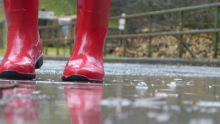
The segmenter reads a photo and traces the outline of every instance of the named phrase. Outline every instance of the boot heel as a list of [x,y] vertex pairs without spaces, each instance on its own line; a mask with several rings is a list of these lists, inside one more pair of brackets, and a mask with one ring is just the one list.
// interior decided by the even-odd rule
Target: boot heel
[[43,64],[43,56],[41,56],[37,61],[35,65],[35,69],[39,69]]

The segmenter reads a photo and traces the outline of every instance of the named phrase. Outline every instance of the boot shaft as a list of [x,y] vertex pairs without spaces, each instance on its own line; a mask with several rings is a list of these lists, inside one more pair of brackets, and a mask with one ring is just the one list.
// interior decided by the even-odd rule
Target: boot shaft
[[17,55],[20,52],[27,49],[27,48],[34,49],[38,48],[41,49],[40,36],[39,38],[38,27],[38,8],[39,4],[38,0],[4,0],[4,6],[5,12],[8,28],[8,43],[7,52],[9,55],[8,51],[11,51],[11,49],[15,49],[16,48],[16,51],[12,54],[16,54],[15,52],[17,51]]
[[88,56],[96,56],[97,59],[102,59],[103,55],[103,51],[104,43],[108,28],[108,24],[110,7],[111,0],[77,0],[77,20],[75,32],[75,41],[73,56],[77,56],[76,54],[81,54],[87,53]]
[[28,33],[32,32],[32,33],[36,34],[37,31],[38,33],[38,8],[39,4],[38,0],[4,0],[5,16],[6,14],[7,23],[9,31],[11,31],[15,30],[20,32],[20,33],[24,32],[28,32]]
[[99,17],[97,17],[97,21],[99,19],[103,20],[101,22],[103,23],[96,22],[97,23],[93,22],[93,23],[102,25],[103,24],[106,26],[108,26],[109,13],[110,9],[111,0],[77,0],[77,16],[79,16],[83,13],[86,12],[90,12],[94,14],[96,13]]
[[[81,25],[81,26],[89,28],[104,28],[108,27],[109,14],[110,8],[111,0],[77,0],[77,23],[80,23],[77,26]],[[83,23],[85,25],[82,25]]]

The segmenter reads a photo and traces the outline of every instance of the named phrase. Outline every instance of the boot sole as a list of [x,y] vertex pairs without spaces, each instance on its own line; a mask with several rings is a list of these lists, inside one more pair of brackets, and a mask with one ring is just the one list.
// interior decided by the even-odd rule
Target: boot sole
[[[36,76],[36,75],[25,74],[19,73],[15,71],[5,71],[0,74],[0,78],[8,79],[17,80],[31,80],[37,77]],[[43,56],[41,56],[37,61],[35,65],[35,69],[39,69],[43,64]]]
[[103,83],[103,81],[90,80],[85,77],[76,75],[71,75],[73,76],[67,77],[62,76],[61,80],[62,78],[62,81],[66,81],[79,82],[88,82],[99,83]]
[[35,65],[35,69],[37,69],[41,68],[41,67],[43,64],[43,56],[41,56],[37,61]]

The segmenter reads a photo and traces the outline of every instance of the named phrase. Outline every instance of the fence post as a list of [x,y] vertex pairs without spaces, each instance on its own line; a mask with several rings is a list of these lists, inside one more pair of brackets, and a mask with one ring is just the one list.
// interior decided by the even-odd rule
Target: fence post
[[107,49],[106,51],[107,45],[107,40],[105,40],[104,45],[104,56],[108,55],[107,54]]
[[[152,57],[152,49],[151,51],[152,47],[152,36],[150,36],[149,39],[148,52],[148,57]],[[150,15],[149,29],[149,33],[152,33],[152,27],[153,29],[152,25],[153,27],[152,21],[153,17],[154,16]]]
[[3,49],[4,47],[4,25],[5,21],[4,20],[0,22],[0,48]]
[[[122,44],[124,49],[123,50],[123,56],[126,56],[127,48],[127,40],[126,42],[125,38],[122,38]],[[124,35],[124,31],[123,30],[121,34]]]
[[75,29],[75,24],[71,24],[70,29],[70,35],[69,48],[69,55],[71,56],[73,51],[74,45]]
[[[218,32],[215,32],[214,39],[214,58],[217,58],[218,54],[218,38],[219,40]],[[215,20],[215,29],[218,29],[219,27],[219,9],[220,7],[218,6],[216,7]]]
[[[179,37],[179,58],[182,58],[183,50],[183,40],[182,36],[184,35],[180,34]],[[184,12],[182,11],[179,12],[180,20],[179,24],[180,28],[179,31],[182,32],[183,30],[183,18]]]
[[[127,25],[126,20],[126,15],[127,14],[123,13],[121,15],[121,19],[120,17],[118,21],[119,23],[119,27],[118,28],[121,32],[120,31],[121,35],[122,36],[126,33],[127,33],[126,30],[126,26],[127,28],[126,23]],[[123,36],[122,38],[121,36],[121,41],[120,42],[122,43],[123,49],[123,56],[127,55],[126,54],[127,44],[127,42]]]
[[47,26],[45,33],[45,39],[46,37],[45,44],[45,48],[46,46],[45,51],[45,55],[48,55],[48,47],[49,33],[49,28]]
[[57,26],[57,37],[56,50],[56,55],[59,56],[60,54],[59,48],[60,46],[60,41],[62,37],[61,34],[62,36],[62,26],[58,25],[60,26]]

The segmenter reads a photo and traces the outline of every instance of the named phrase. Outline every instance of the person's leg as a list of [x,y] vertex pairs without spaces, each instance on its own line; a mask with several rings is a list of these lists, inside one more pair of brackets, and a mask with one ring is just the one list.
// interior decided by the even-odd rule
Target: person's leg
[[111,0],[77,0],[77,19],[75,39],[75,43],[73,52],[71,57],[67,64],[63,75],[62,80],[67,81],[104,81],[103,53],[104,41],[107,33],[110,7]]
[[0,65],[0,78],[17,79],[31,79],[35,78],[36,74],[35,73],[35,68],[39,68],[42,66],[43,62],[43,57],[42,48],[38,31],[38,0],[4,0],[4,5],[5,11],[8,27],[8,39],[7,50],[3,60],[1,64]]

